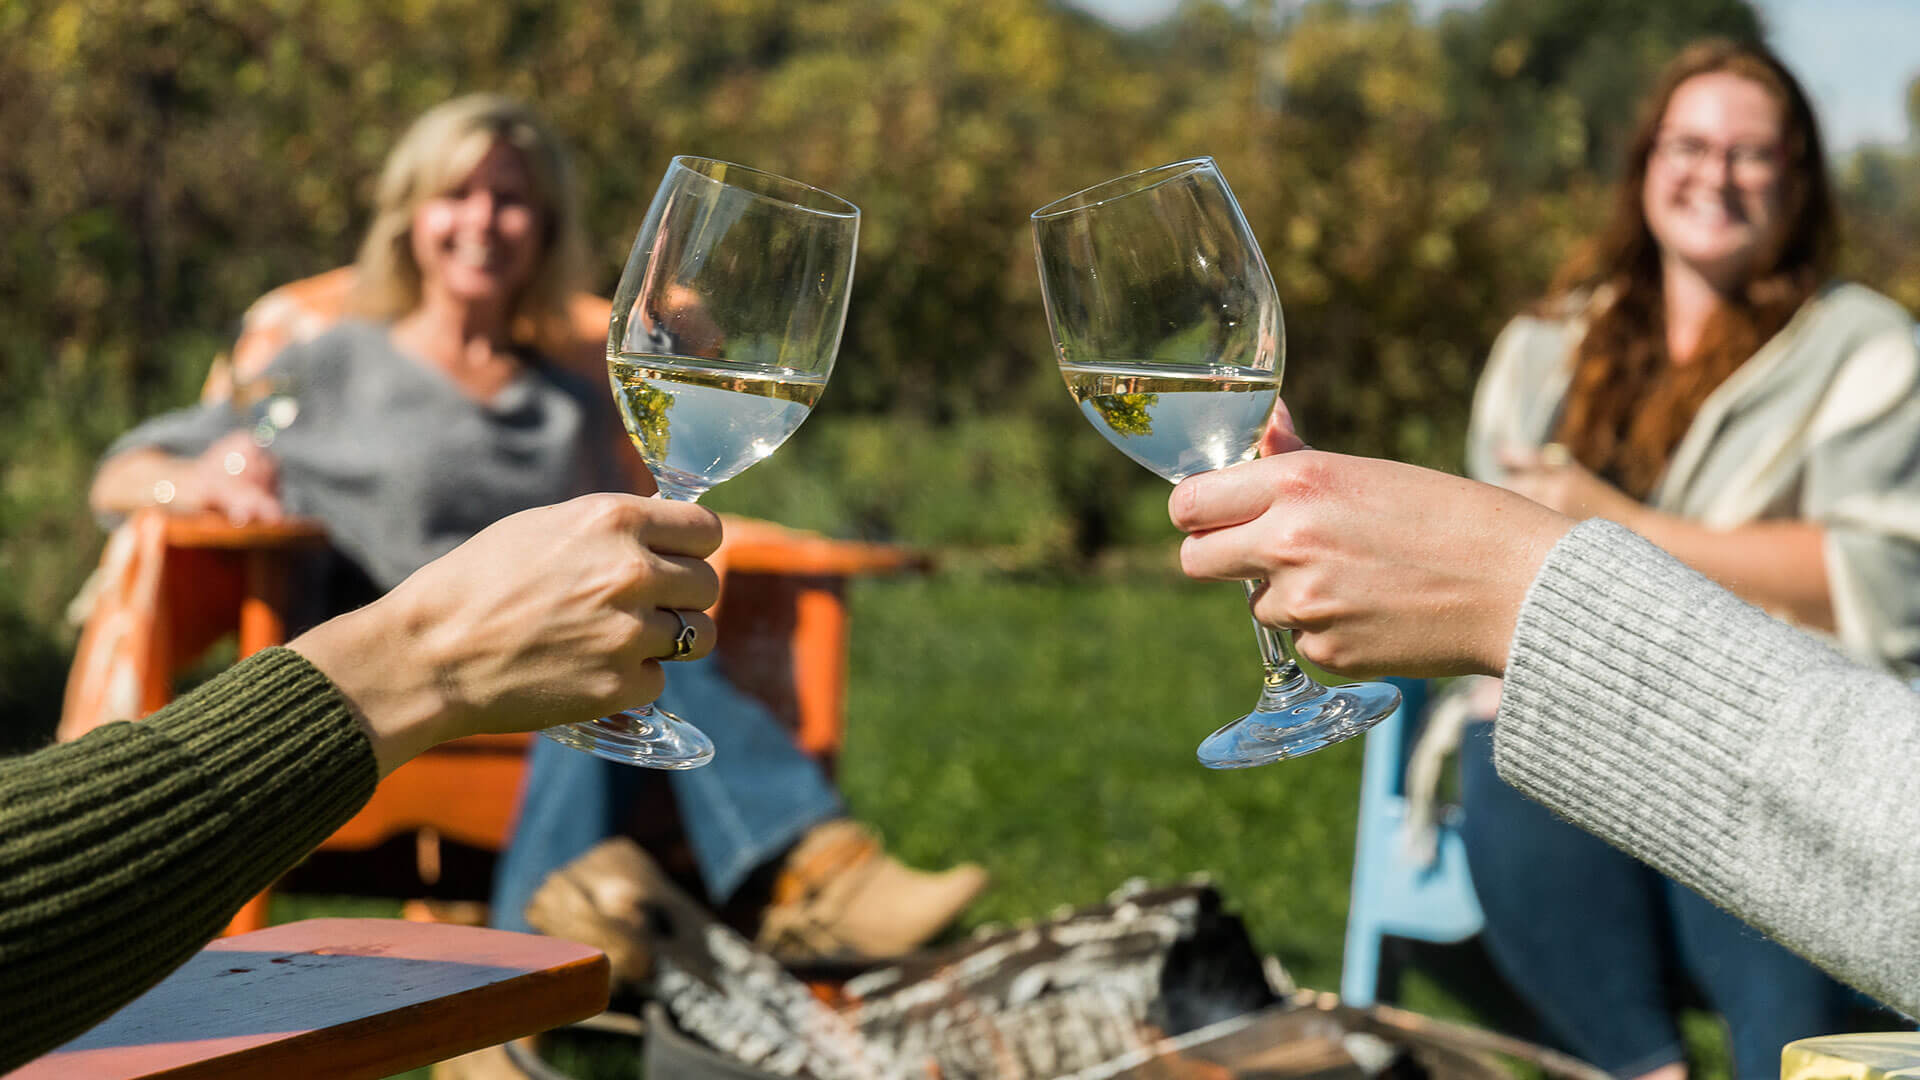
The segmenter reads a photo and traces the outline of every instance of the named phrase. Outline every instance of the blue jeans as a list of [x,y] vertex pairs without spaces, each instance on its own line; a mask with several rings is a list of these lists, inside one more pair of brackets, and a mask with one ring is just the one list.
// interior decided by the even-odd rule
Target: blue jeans
[[1782,1046],[1791,1040],[1847,1030],[1853,992],[1692,891],[1559,818],[1497,777],[1492,760],[1492,724],[1468,727],[1460,751],[1464,835],[1471,875],[1486,916],[1484,939],[1492,961],[1567,1050],[1618,1077],[1630,1077],[1685,1057],[1673,992],[1684,977],[1728,1025],[1735,1080],[1775,1080]]
[[697,661],[668,665],[666,687],[658,704],[700,727],[716,744],[715,758],[702,768],[665,773],[616,763],[539,738],[534,739],[513,837],[496,865],[491,906],[493,925],[506,929],[530,931],[522,912],[534,892],[549,874],[620,830],[642,785],[668,780],[709,900],[717,906],[731,896],[756,869],[784,853],[812,826],[844,814],[841,798],[814,761],[805,756],[766,708],[728,683],[711,657]]

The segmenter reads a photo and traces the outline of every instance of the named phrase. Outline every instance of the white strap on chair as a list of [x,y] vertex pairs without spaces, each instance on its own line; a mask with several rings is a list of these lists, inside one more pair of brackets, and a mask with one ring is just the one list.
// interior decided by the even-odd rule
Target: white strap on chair
[[1403,856],[1421,866],[1432,866],[1438,853],[1437,788],[1446,760],[1458,749],[1466,724],[1493,716],[1498,707],[1500,680],[1488,677],[1474,676],[1454,681],[1432,707],[1423,730],[1408,759],[1405,783],[1405,812],[1399,838]]

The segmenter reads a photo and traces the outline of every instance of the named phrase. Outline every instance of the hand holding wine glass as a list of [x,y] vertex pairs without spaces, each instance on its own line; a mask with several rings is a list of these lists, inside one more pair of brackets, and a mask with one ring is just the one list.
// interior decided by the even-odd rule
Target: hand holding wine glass
[[[1213,161],[1203,157],[1123,176],[1056,201],[1032,214],[1036,258],[1057,360],[1072,396],[1093,426],[1129,457],[1170,482],[1255,459],[1276,402],[1285,352],[1280,306],[1270,274],[1239,207]],[[1255,623],[1265,671],[1261,695],[1250,714],[1214,732],[1199,746],[1199,761],[1211,768],[1245,768],[1311,752],[1364,731],[1397,707],[1399,693],[1385,683],[1322,687],[1299,670],[1286,637]],[[1246,581],[1250,599],[1258,586]]]
[[[801,425],[825,389],[843,329],[852,279],[860,211],[844,199],[796,181],[719,160],[675,157],[639,231],[613,301],[607,348],[610,385],[628,434],[659,485],[659,497],[689,502],[772,453]],[[646,705],[598,720],[548,729],[543,734],[564,744],[620,762],[670,769],[692,768],[712,759],[713,745],[696,727],[664,711]]]

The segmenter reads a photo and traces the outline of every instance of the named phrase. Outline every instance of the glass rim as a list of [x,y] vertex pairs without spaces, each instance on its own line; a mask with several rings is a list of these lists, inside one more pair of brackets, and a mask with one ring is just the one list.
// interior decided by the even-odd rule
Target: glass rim
[[1218,174],[1217,162],[1210,156],[1197,156],[1139,170],[1105,180],[1045,204],[1031,213],[1030,220],[1036,223],[1068,214],[1090,210],[1123,198],[1145,193],[1173,180],[1204,170],[1210,170]]
[[[764,170],[721,159],[692,155],[677,155],[671,159],[671,167],[680,169],[710,183],[731,187],[762,200],[821,216],[857,221],[861,215],[860,208],[849,200],[817,186]],[[731,178],[713,175],[714,170],[726,173],[738,172],[761,182],[757,185],[741,184]],[[815,196],[820,203],[801,201],[807,195]]]

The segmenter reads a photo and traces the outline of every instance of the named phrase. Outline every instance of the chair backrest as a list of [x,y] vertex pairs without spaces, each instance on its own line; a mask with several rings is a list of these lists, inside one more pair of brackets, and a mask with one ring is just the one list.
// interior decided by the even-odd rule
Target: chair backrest
[[1426,680],[1393,678],[1389,680],[1402,694],[1402,706],[1369,731],[1366,743],[1362,778],[1363,802],[1393,797],[1404,797],[1406,769],[1428,704],[1428,684]]
[[1381,939],[1391,936],[1434,942],[1457,942],[1476,934],[1484,921],[1469,875],[1457,812],[1442,813],[1432,824],[1431,850],[1425,858],[1411,851],[1404,831],[1409,815],[1406,785],[1407,768],[1427,710],[1427,685],[1423,680],[1392,680],[1402,691],[1402,706],[1367,733],[1341,986],[1341,1001],[1355,1007],[1371,1006],[1383,992],[1391,996],[1391,974],[1382,970]]
[[[217,360],[202,388],[202,401],[225,400],[235,383],[258,376],[284,347],[316,337],[349,312],[356,276],[353,266],[344,266],[279,286],[258,298],[242,316],[241,332],[229,356]],[[604,350],[611,305],[606,298],[580,292],[570,300],[569,311],[575,334],[574,343],[554,358],[567,368],[597,379],[604,377]]]

